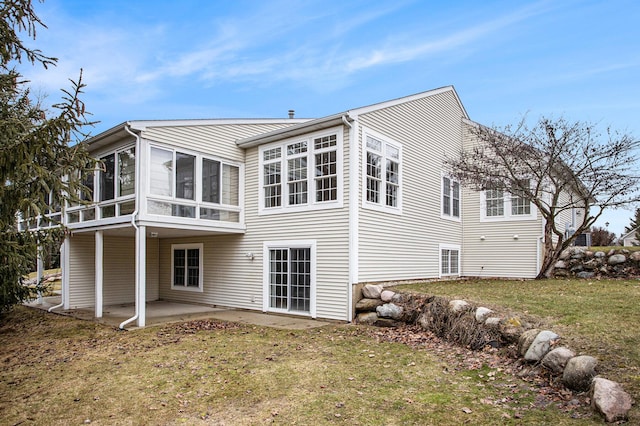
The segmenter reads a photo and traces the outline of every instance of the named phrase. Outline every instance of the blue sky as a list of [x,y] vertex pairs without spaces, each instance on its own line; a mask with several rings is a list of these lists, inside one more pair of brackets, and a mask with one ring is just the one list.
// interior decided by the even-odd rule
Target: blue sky
[[[91,134],[97,134],[124,121],[140,119],[286,117],[288,109],[295,109],[297,118],[314,118],[447,85],[454,85],[471,119],[484,124],[501,126],[519,121],[525,114],[531,120],[543,115],[595,122],[640,136],[640,2],[633,0],[577,1],[386,1],[362,0],[275,1],[47,0],[34,6],[48,29],[40,29],[34,46],[59,59],[58,66],[47,70],[25,66],[22,71],[32,82],[33,92],[47,94],[50,102],[57,101],[61,89],[84,68],[86,108],[98,122]],[[610,222],[609,230],[620,234],[633,212],[622,210],[608,213],[600,223]]]

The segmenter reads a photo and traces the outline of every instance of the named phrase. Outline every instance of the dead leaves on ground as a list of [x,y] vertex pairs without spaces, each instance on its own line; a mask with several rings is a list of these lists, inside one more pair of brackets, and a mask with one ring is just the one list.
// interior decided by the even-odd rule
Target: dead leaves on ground
[[[575,394],[563,386],[559,377],[552,374],[540,366],[527,363],[515,356],[516,350],[515,345],[498,349],[488,346],[480,350],[461,347],[441,339],[431,332],[424,330],[417,326],[403,325],[396,328],[368,328],[367,333],[378,341],[402,343],[419,350],[425,350],[443,360],[443,373],[464,375],[473,372],[479,387],[492,386],[501,392],[502,396],[496,399],[484,398],[480,402],[484,404],[522,410],[543,410],[552,404],[562,411],[566,412],[573,418],[591,418],[593,414],[589,408],[590,400],[585,393]],[[525,393],[535,393],[534,401],[523,407],[521,401]],[[463,406],[462,411],[470,415],[471,410]],[[521,418],[522,414],[516,411],[514,418]],[[497,373],[503,376],[503,380],[496,380]]]

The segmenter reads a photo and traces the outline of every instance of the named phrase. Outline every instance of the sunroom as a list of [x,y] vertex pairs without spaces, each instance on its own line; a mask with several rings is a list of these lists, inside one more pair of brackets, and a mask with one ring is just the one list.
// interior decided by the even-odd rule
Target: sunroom
[[[69,231],[62,248],[63,270],[62,309],[95,307],[95,318],[103,317],[103,306],[135,302],[132,317],[120,325],[135,321],[138,326],[145,326],[145,302],[159,299],[159,241],[165,238],[197,238],[205,236],[244,233],[243,192],[243,163],[195,149],[183,140],[174,144],[152,140],[144,135],[145,126],[125,123],[91,139],[87,145],[93,156],[101,161],[97,169],[81,177],[87,189],[80,196],[83,202],[64,206],[61,218]],[[202,250],[195,244],[171,249],[171,287],[192,290],[202,287]]]

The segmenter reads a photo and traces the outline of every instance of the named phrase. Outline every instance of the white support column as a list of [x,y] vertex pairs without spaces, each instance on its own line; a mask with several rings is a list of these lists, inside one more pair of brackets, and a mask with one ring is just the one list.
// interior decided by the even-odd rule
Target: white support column
[[40,285],[41,286],[44,274],[44,270],[43,253],[42,251],[43,247],[38,243],[37,252],[37,271],[36,280],[37,278],[36,284],[38,289],[37,294],[37,304],[42,306],[43,302],[43,297]]
[[146,323],[146,226],[142,225],[137,227],[136,232],[136,260],[135,264],[136,270],[136,308],[138,316],[136,325],[139,327],[144,327]]
[[70,275],[69,273],[70,269],[70,255],[69,257],[71,243],[69,234],[67,235],[64,240],[61,247],[61,256],[60,263],[62,270],[62,281],[61,288],[62,298],[61,302],[63,306],[61,307],[65,310],[70,309],[70,297],[69,293],[70,287],[70,281],[69,283]]
[[96,231],[95,234],[95,317],[100,319],[103,315],[103,253],[104,249],[103,236],[103,231]]

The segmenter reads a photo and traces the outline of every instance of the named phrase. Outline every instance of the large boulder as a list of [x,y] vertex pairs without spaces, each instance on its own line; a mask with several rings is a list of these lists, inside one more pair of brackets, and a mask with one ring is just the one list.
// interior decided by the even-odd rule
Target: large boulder
[[578,278],[585,279],[589,279],[594,277],[595,275],[595,273],[590,271],[581,271],[576,274],[577,279]]
[[610,256],[607,262],[611,265],[615,265],[622,264],[626,262],[626,258],[625,255],[621,254],[615,254],[611,256]]
[[629,412],[633,405],[633,401],[630,395],[624,391],[621,385],[617,383],[600,377],[593,378],[590,392],[592,407],[599,412],[605,417],[606,422],[614,422],[627,420]]
[[555,263],[554,268],[557,269],[566,269],[567,265],[567,263],[563,260],[559,260]]
[[356,322],[359,324],[374,325],[377,320],[379,319],[378,315],[374,312],[362,312],[364,313],[359,313],[356,317]]
[[597,360],[594,357],[586,355],[582,355],[571,358],[567,363],[564,370],[562,380],[565,386],[571,390],[580,391],[587,391],[590,387],[592,380],[596,375]]
[[536,362],[541,360],[549,351],[551,345],[555,343],[559,338],[557,334],[553,332],[548,330],[544,330],[537,334],[534,340],[526,351],[524,356],[525,360],[530,361]]
[[357,312],[375,312],[376,308],[384,304],[384,302],[380,299],[363,298],[357,302],[355,307]]
[[380,295],[381,300],[388,303],[392,301],[395,294],[396,293],[390,290],[383,290]]
[[494,312],[490,309],[485,307],[478,307],[476,310],[475,314],[475,318],[478,323],[483,323],[490,315],[490,314]]
[[471,309],[471,305],[467,302],[463,300],[451,300],[449,303],[449,309],[453,312],[459,312]]
[[575,357],[575,353],[569,349],[565,347],[558,347],[548,352],[542,359],[541,364],[546,368],[553,372],[558,374],[563,372],[566,365],[569,359]]
[[379,299],[383,290],[383,285],[368,284],[363,287],[362,291],[362,295],[366,298],[377,299]]
[[379,317],[388,318],[392,319],[397,320],[401,319],[403,312],[403,308],[399,306],[392,303],[387,303],[377,307],[376,311]]
[[636,262],[640,262],[640,251],[635,251],[631,253],[629,258],[634,261]]
[[526,353],[538,334],[541,332],[537,329],[530,329],[523,332],[520,336],[518,340],[518,356],[523,357]]

